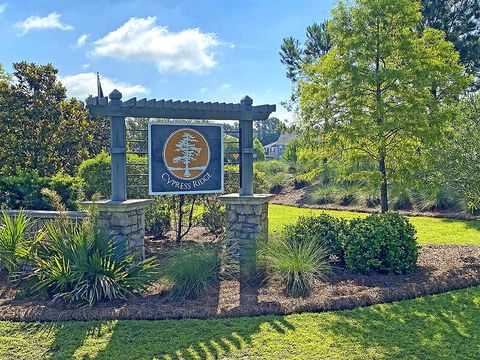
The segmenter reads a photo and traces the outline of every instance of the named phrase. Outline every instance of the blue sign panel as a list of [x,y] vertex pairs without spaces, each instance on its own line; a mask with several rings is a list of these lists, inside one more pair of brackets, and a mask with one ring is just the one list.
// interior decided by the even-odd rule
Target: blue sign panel
[[208,124],[150,123],[149,124],[149,195],[177,194],[212,193],[223,192],[224,183],[223,170],[223,125]]

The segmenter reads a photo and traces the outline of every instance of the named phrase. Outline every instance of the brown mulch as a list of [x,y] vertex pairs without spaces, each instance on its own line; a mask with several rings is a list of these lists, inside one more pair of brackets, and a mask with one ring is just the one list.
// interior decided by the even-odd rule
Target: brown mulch
[[[285,188],[270,201],[270,203],[281,205],[291,206],[303,208],[327,210],[334,210],[367,213],[375,214],[380,213],[380,208],[374,208],[358,205],[353,205],[343,206],[336,204],[324,204],[320,205],[316,204],[310,204],[308,201],[308,194],[313,188],[310,186],[299,189],[295,189],[291,186]],[[479,220],[480,217],[466,212],[439,211],[435,212],[431,211],[406,210],[398,210],[399,213],[405,216],[417,216],[454,219],[463,220]]]
[[[428,294],[434,294],[456,289],[480,285],[480,246],[429,245],[420,247],[417,271],[408,275],[355,275],[342,270],[337,270],[330,280],[315,285],[311,295],[306,298],[288,298],[283,293],[281,284],[277,281],[271,281],[257,286],[241,281],[223,281],[199,299],[179,301],[169,297],[164,285],[159,284],[151,288],[147,294],[133,298],[126,302],[117,301],[99,304],[91,308],[77,308],[68,304],[35,297],[20,299],[16,291],[9,286],[3,273],[0,280],[0,320],[33,321],[131,319],[208,318],[212,317],[245,316],[271,314],[284,314],[345,309],[412,298]],[[169,242],[160,240],[148,240],[149,251],[165,250]]]

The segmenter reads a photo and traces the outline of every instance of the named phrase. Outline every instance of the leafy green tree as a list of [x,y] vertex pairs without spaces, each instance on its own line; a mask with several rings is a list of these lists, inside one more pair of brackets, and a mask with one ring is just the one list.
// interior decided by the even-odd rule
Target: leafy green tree
[[397,178],[406,178],[421,164],[423,148],[441,138],[445,128],[454,115],[451,105],[456,103],[459,94],[469,83],[462,66],[458,64],[459,56],[452,44],[444,40],[444,32],[428,28],[422,31],[417,27],[422,18],[419,1],[410,0],[358,0],[353,2],[340,2],[333,12],[333,19],[329,28],[333,46],[328,53],[314,64],[305,66],[305,76],[300,86],[300,107],[304,128],[310,133],[312,141],[320,140],[320,146],[331,151],[330,157],[338,157],[353,163],[367,159],[376,165],[376,171],[365,170],[359,173],[380,187],[382,213],[388,211],[388,183]]
[[262,143],[258,140],[260,139],[255,138],[253,143],[253,147],[254,151],[255,161],[264,161],[265,159],[265,150],[262,145]]
[[272,117],[266,120],[254,122],[254,126],[253,133],[254,137],[258,138],[262,145],[266,145],[276,141],[280,135],[286,128],[285,124],[282,121],[275,117]]
[[460,55],[460,61],[471,74],[480,75],[480,0],[422,0],[422,5],[423,19],[421,24],[423,28],[430,27],[444,31],[446,35],[446,39],[454,44],[456,49]]
[[0,170],[5,173],[15,173],[17,168],[36,169],[41,176],[49,176],[61,171],[74,174],[78,165],[85,159],[92,157],[104,147],[108,140],[108,128],[105,122],[100,119],[89,118],[84,103],[74,98],[67,99],[66,90],[57,79],[57,70],[50,64],[42,66],[25,62],[13,63],[15,81],[6,81],[0,82],[0,147]]
[[480,95],[466,97],[458,106],[459,114],[454,120],[445,141],[434,147],[431,151],[431,158],[433,159],[435,171],[432,172],[436,184],[441,179],[444,185],[447,185],[460,192],[464,197],[468,207],[472,212],[480,210],[480,123],[479,119],[480,109]]

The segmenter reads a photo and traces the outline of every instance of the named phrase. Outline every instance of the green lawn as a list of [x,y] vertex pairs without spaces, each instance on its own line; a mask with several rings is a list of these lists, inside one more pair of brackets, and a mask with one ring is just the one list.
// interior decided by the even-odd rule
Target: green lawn
[[[409,219],[416,229],[418,236],[418,240],[420,244],[471,244],[480,245],[480,221],[467,221],[425,217],[409,217]],[[304,208],[299,208],[272,204],[269,207],[269,223],[270,231],[275,232],[280,232],[286,224],[294,223],[298,217],[302,216],[317,215],[321,213],[325,213],[337,217],[342,217],[348,220],[357,217],[364,217],[368,214],[343,211],[310,209]]]
[[480,351],[480,287],[412,300],[375,306],[347,311],[279,316],[201,320],[77,322],[33,324],[8,322],[0,322],[0,359],[6,359],[122,359],[211,359],[215,358],[270,359],[476,359]]

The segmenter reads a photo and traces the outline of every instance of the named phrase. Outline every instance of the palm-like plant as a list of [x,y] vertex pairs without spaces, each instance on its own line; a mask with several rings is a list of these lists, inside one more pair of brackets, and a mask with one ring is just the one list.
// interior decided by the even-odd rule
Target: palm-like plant
[[99,301],[119,299],[126,299],[135,293],[143,291],[158,278],[158,267],[153,258],[136,263],[136,255],[132,254],[126,255],[125,247],[114,243],[114,239],[103,229],[98,226],[97,219],[93,218],[81,225],[67,224],[61,222],[47,224],[47,239],[38,247],[33,277],[36,281],[35,290],[45,290],[55,297],[60,297],[83,304],[92,305]]
[[25,261],[32,247],[33,240],[29,238],[29,232],[32,222],[30,218],[22,212],[19,213],[15,216],[11,216],[3,210],[0,228],[0,264],[1,262],[11,277],[19,268],[23,261]]

